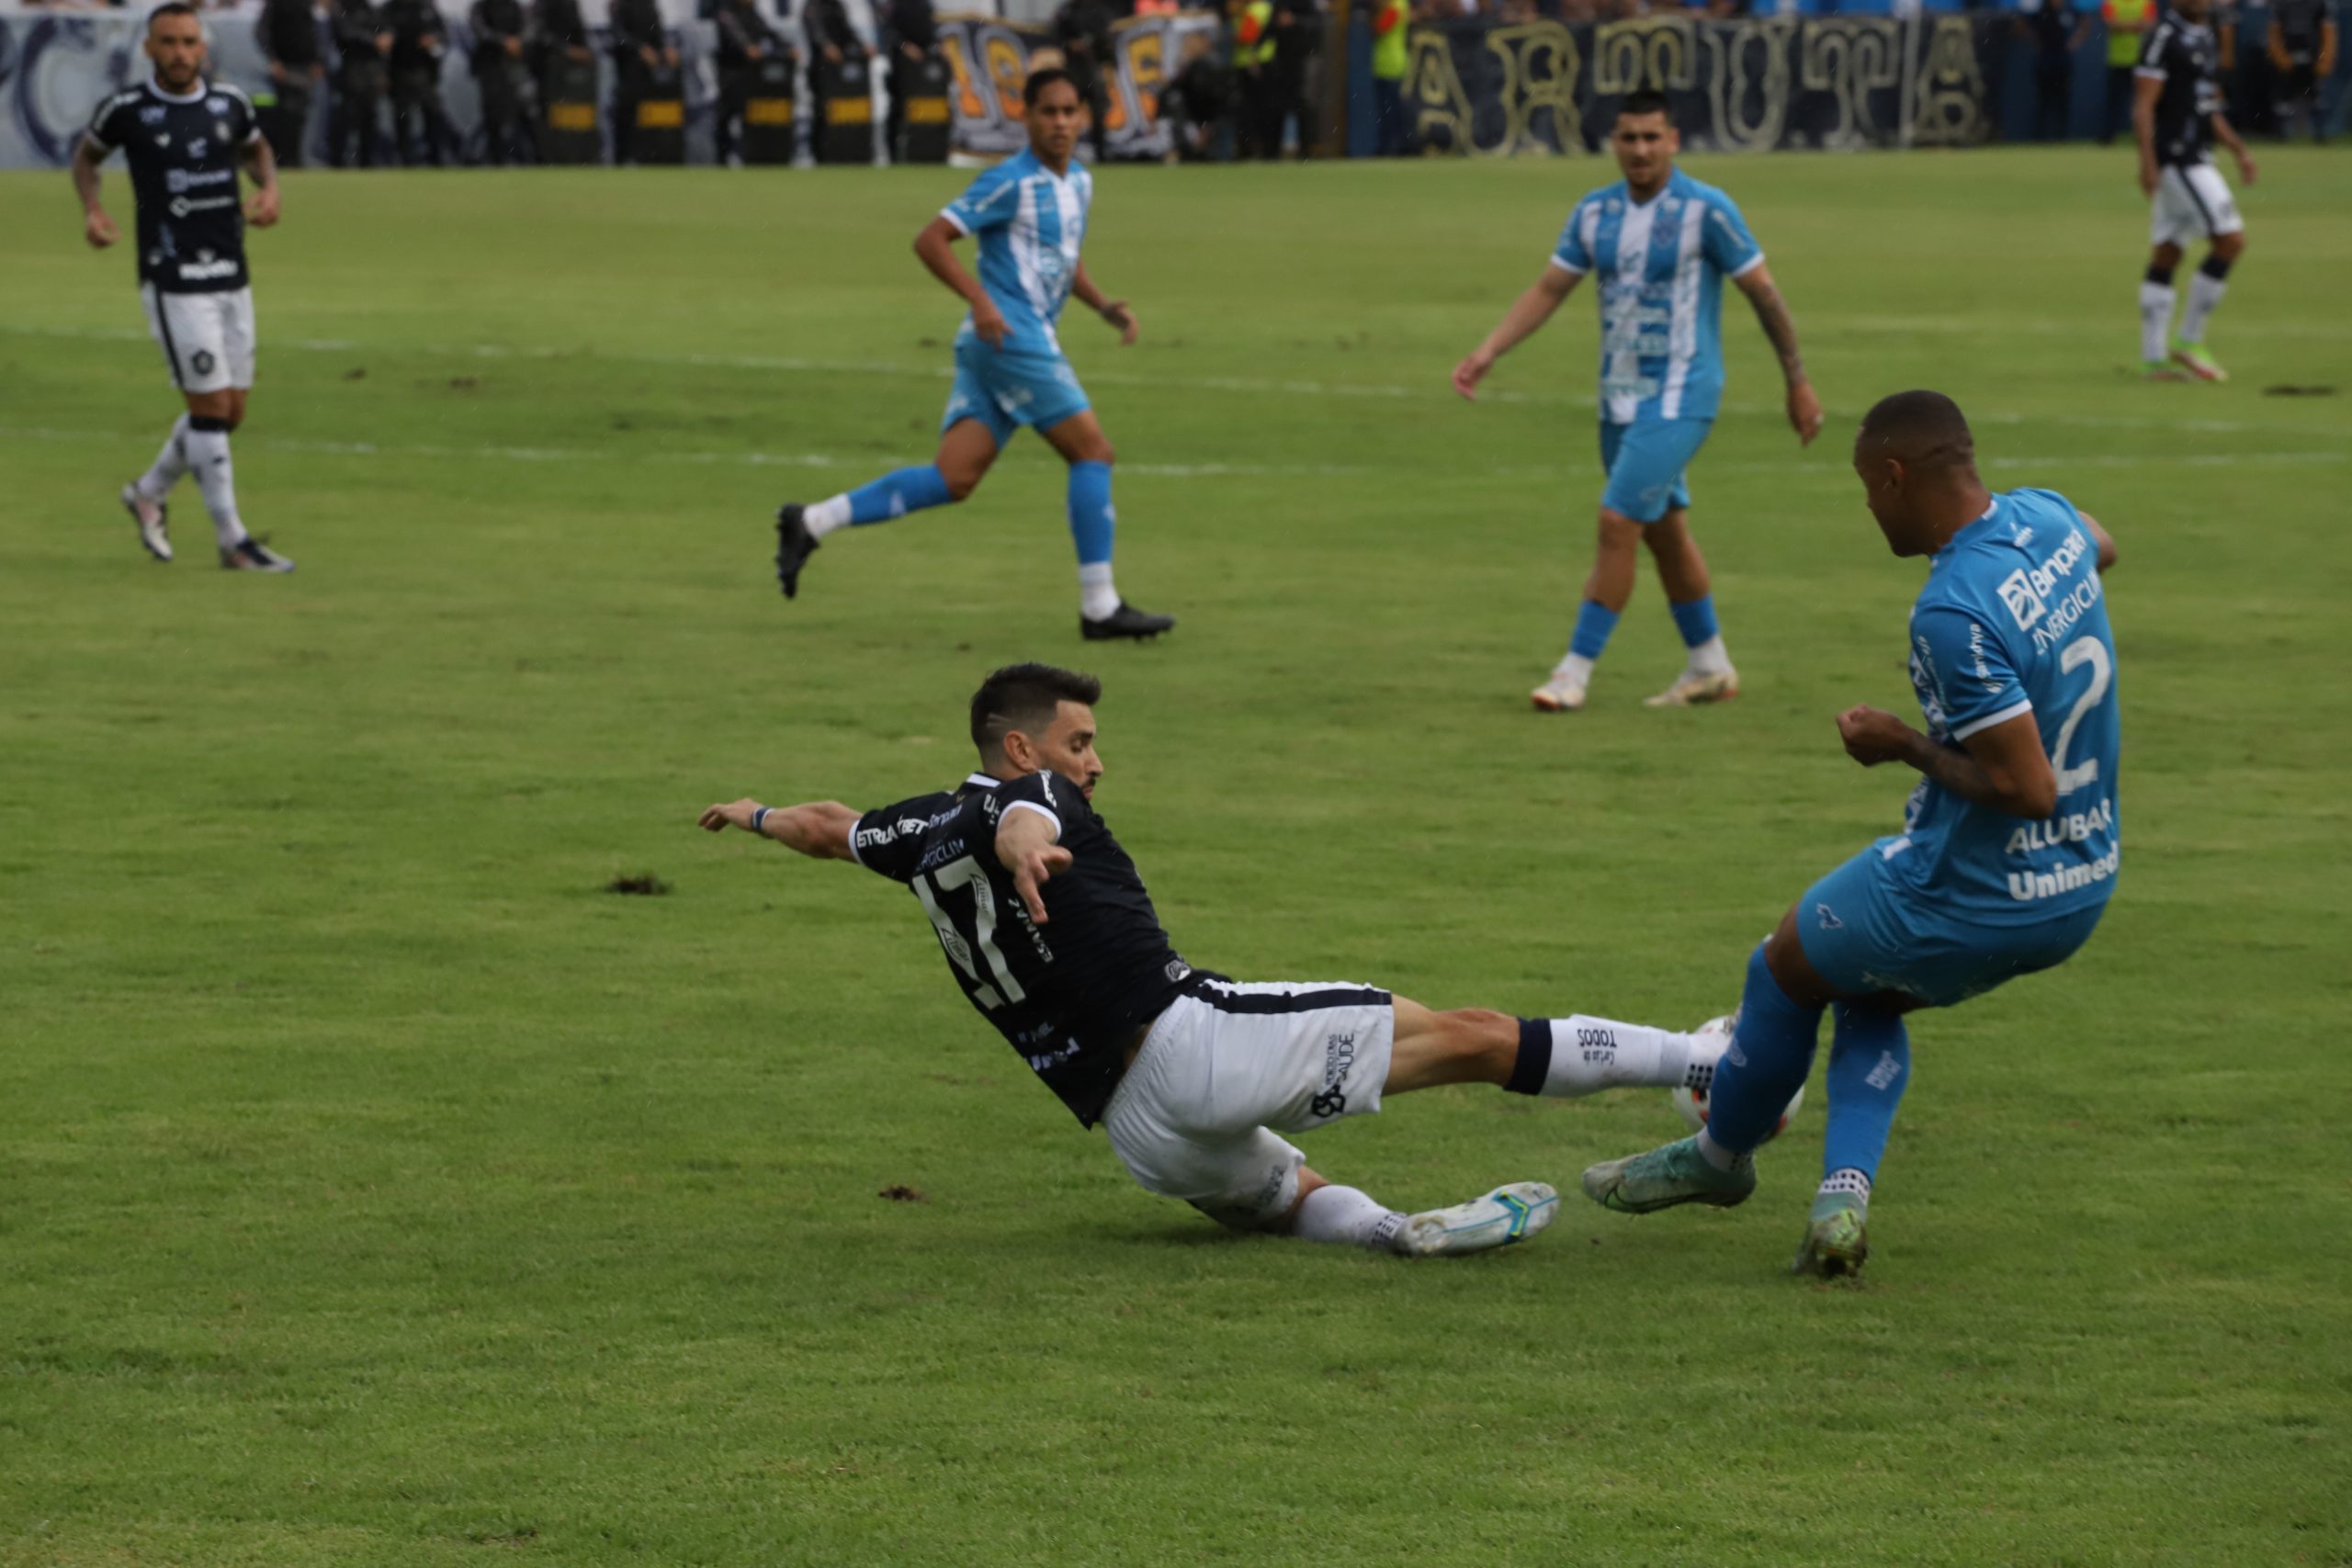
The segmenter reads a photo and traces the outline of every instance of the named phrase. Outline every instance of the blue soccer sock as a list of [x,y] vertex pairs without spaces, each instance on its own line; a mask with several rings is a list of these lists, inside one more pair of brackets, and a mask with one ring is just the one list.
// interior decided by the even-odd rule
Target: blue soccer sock
[[864,525],[891,520],[910,513],[949,503],[955,499],[940,468],[932,463],[898,469],[853,491],[805,508],[803,523],[819,539],[842,525]]
[[1719,627],[1711,592],[1689,603],[1669,603],[1669,609],[1687,648],[1696,649],[1719,636]]
[[1907,1029],[1901,1014],[1862,1003],[1840,1002],[1835,1007],[1835,1025],[1826,1074],[1829,1100],[1823,1162],[1826,1190],[1846,1172],[1860,1176],[1860,1183],[1845,1183],[1838,1190],[1858,1190],[1865,1199],[1884,1152],[1893,1119],[1911,1077]]
[[1619,614],[1596,601],[1587,600],[1581,605],[1570,645],[1558,668],[1580,686],[1589,683],[1594,663],[1603,651],[1619,618]]
[[1788,1101],[1803,1085],[1808,1074],[1824,1008],[1804,1006],[1789,998],[1770,972],[1760,942],[1750,957],[1733,1041],[1717,1066],[1709,1094],[1709,1121],[1701,1136],[1701,1149],[1737,1156],[1756,1149],[1776,1128]]
[[1098,621],[1116,611],[1119,602],[1111,570],[1116,514],[1112,499],[1112,468],[1108,463],[1083,460],[1069,465],[1067,495],[1068,518],[1079,561],[1082,615]]

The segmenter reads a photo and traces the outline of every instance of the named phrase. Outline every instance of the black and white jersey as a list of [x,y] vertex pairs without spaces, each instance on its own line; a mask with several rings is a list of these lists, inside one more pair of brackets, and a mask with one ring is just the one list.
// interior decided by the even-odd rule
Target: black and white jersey
[[2139,78],[2165,84],[2155,109],[2155,154],[2160,166],[2188,166],[2206,162],[2211,141],[2210,118],[2223,107],[2218,82],[2218,46],[2211,28],[2168,15],[2162,17],[2144,38],[2135,74]]
[[248,286],[239,173],[243,152],[260,138],[254,107],[240,89],[225,84],[202,85],[184,96],[169,96],[153,82],[113,95],[98,104],[86,133],[99,149],[124,151],[136,202],[139,279],[165,294],[236,291]]
[[2279,29],[2281,41],[2291,63],[2299,65],[2313,63],[2321,50],[2324,31],[2332,21],[2330,0],[2273,0],[2270,9],[2271,18]]
[[[954,791],[922,795],[862,815],[850,841],[857,863],[910,887],[923,907],[961,989],[1086,1126],[1098,1120],[1122,1073],[1125,1047],[1178,996],[1192,971],[1170,944],[1134,863],[1085,799],[1069,783],[1042,773],[1007,783],[974,773]],[[1035,811],[1053,820],[1073,862],[1043,887],[1048,921],[1035,925],[995,852],[996,830],[1006,813]]]

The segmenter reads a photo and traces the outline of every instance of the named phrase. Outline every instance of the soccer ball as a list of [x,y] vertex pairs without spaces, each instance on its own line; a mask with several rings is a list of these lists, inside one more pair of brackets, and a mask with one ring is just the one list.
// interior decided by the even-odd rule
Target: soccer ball
[[[1675,1087],[1670,1092],[1671,1102],[1693,1134],[1706,1126],[1710,1109],[1705,1092],[1694,1093],[1687,1085]],[[1708,1051],[1713,1059],[1719,1059],[1731,1042],[1735,1014],[1710,1020],[1693,1032],[1693,1039]],[[1804,1090],[1801,1084],[1784,1109],[1776,1126],[1766,1136],[1767,1143],[1786,1130],[1804,1101]]]

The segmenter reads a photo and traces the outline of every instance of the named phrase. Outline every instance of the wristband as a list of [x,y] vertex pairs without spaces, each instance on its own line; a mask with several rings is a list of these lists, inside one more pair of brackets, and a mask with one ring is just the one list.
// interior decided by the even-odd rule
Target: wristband
[[765,806],[756,807],[751,818],[750,829],[754,834],[763,836],[763,824],[772,808]]

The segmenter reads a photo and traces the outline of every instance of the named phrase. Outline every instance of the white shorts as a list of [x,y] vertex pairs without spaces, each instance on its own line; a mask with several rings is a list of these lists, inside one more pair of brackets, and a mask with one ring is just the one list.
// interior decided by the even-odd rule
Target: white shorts
[[2168,165],[2162,167],[2152,212],[2151,244],[2181,244],[2197,238],[2211,239],[2242,232],[2245,226],[2224,178],[2210,163],[2188,166]]
[[166,293],[147,283],[140,288],[151,331],[181,391],[194,393],[251,389],[254,378],[254,321],[251,289],[199,293]]
[[1240,985],[1203,976],[1158,1019],[1101,1119],[1114,1150],[1137,1182],[1153,1193],[1186,1200],[1226,1224],[1251,1229],[1282,1218],[1296,1201],[1304,1155],[1272,1131],[1301,1132],[1349,1115],[1376,1112],[1392,1055],[1394,1015],[1391,993],[1349,983]]

